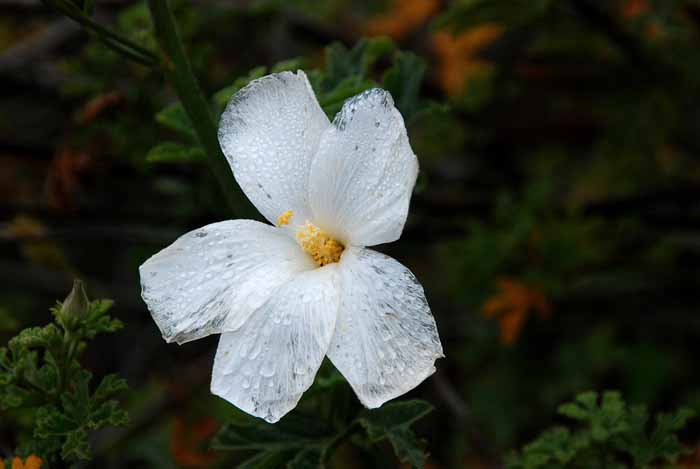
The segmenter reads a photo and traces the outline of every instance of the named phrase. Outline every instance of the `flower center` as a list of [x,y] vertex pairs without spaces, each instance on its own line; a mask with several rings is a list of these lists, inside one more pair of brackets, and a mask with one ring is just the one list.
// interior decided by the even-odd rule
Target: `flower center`
[[[339,261],[342,253],[346,248],[339,241],[332,237],[312,223],[307,220],[304,224],[300,226],[297,232],[297,240],[302,249],[309,253],[319,267]],[[290,210],[288,210],[277,218],[277,226],[281,226],[288,225],[295,213]]]
[[[329,264],[338,262],[344,250],[345,246],[312,223],[307,220],[300,228],[296,235],[297,240],[304,251],[311,255],[311,256],[318,266],[323,266]],[[293,211],[289,210],[280,215],[277,221],[277,225],[281,227],[289,224],[293,215]]]
[[332,263],[338,262],[344,250],[345,246],[311,223],[307,221],[296,235],[297,239],[303,250],[310,254],[319,267]]

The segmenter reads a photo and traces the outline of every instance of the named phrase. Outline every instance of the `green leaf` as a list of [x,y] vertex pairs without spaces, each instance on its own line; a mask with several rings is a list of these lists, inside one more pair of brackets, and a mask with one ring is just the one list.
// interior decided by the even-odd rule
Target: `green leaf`
[[656,427],[650,436],[648,432],[648,412],[645,406],[627,406],[617,391],[604,392],[599,405],[597,392],[588,392],[578,395],[574,402],[559,406],[560,413],[577,421],[582,426],[574,431],[564,428],[558,428],[545,432],[538,439],[523,447],[522,453],[509,455],[506,469],[586,469],[590,467],[599,467],[604,460],[606,468],[626,468],[630,459],[634,461],[634,467],[644,468],[663,463],[674,463],[676,458],[686,452],[674,433],[682,429],[693,415],[692,411],[682,409],[672,414],[659,414]]
[[100,402],[112,397],[116,394],[128,390],[128,385],[125,379],[119,377],[115,374],[111,374],[104,377],[95,391],[93,395],[93,399]]
[[203,162],[206,156],[203,149],[198,146],[191,146],[173,142],[164,142],[151,149],[146,156],[146,161],[150,163],[173,163],[177,164],[198,162]]
[[66,463],[90,459],[89,435],[91,431],[110,425],[125,425],[128,420],[127,415],[116,400],[107,400],[118,392],[126,389],[125,381],[113,375],[106,376],[94,392],[90,392],[91,373],[81,367],[77,359],[86,346],[86,341],[103,332],[111,332],[120,328],[122,323],[106,314],[113,303],[108,300],[89,301],[83,289],[75,289],[81,294],[77,302],[70,303],[71,297],[51,309],[55,322],[46,326],[26,329],[9,341],[8,348],[0,348],[0,408],[22,407],[33,427],[18,452],[39,454],[47,460],[63,459]]
[[388,439],[391,443],[398,458],[416,468],[423,468],[425,456],[422,445],[410,429],[410,425],[432,411],[433,407],[428,402],[417,400],[411,400],[386,404],[378,409],[367,411],[358,419],[365,429],[371,442],[377,442],[383,439]]
[[224,426],[215,437],[211,445],[214,449],[225,450],[272,450],[276,451],[302,447],[317,443],[328,436],[327,430],[324,424],[317,419],[313,419],[293,414],[289,414],[276,424],[270,424],[260,419],[246,418],[240,422],[232,422]]
[[436,23],[437,28],[448,25],[457,30],[461,30],[481,24],[494,22],[511,26],[521,26],[536,21],[548,12],[551,6],[555,4],[555,0],[512,0],[501,2],[494,2],[490,0],[465,0],[455,3],[455,8],[450,8]]
[[325,51],[326,57],[325,78],[323,84],[325,90],[330,90],[335,88],[343,81],[350,77],[366,77],[371,66],[381,57],[390,54],[395,48],[395,44],[388,38],[381,37],[377,38],[365,39],[358,42],[353,48],[349,50],[340,43],[334,43],[328,46]]
[[156,121],[165,127],[178,133],[192,142],[196,142],[197,140],[196,134],[192,125],[191,121],[180,102],[176,102],[166,107],[157,113],[155,117]]
[[383,87],[391,93],[398,108],[401,112],[404,118],[408,121],[421,109],[421,101],[419,96],[421,84],[425,73],[426,65],[424,60],[411,52],[398,52],[395,57],[393,66],[384,73]]
[[65,442],[62,447],[61,454],[63,459],[68,461],[75,460],[89,460],[91,456],[87,433],[84,429],[80,428],[70,433],[66,436]]
[[268,452],[261,452],[250,458],[238,465],[238,469],[277,469],[284,466],[294,455],[294,451],[270,451]]
[[401,428],[388,431],[387,436],[392,445],[399,460],[408,464],[414,468],[423,468],[426,456],[424,451],[423,444],[409,428]]
[[322,467],[322,450],[317,447],[308,447],[298,452],[293,459],[288,462],[287,467],[289,469],[317,469]]
[[384,405],[380,408],[366,411],[359,419],[360,423],[365,427],[371,440],[376,441],[382,439],[388,431],[407,428],[416,421],[425,416],[432,411],[433,407],[427,402],[419,400],[409,400],[389,403]]

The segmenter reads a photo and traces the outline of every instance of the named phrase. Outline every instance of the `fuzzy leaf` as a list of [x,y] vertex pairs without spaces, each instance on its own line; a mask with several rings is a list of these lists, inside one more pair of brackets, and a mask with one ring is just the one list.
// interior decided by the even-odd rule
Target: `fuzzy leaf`
[[146,161],[150,163],[171,163],[175,164],[203,162],[206,156],[204,151],[201,147],[182,144],[175,142],[164,142],[151,149],[146,156]]
[[433,407],[428,402],[417,400],[388,403],[377,409],[367,411],[358,419],[366,430],[370,441],[377,442],[383,439],[388,439],[391,443],[398,458],[416,468],[423,468],[425,456],[421,443],[409,428],[412,424],[432,411]]
[[181,103],[177,102],[166,107],[157,113],[155,117],[156,121],[165,127],[179,134],[192,142],[196,142],[197,138],[191,122]]
[[327,436],[324,425],[317,420],[298,416],[294,414],[290,414],[276,424],[270,424],[259,419],[246,419],[241,422],[232,422],[223,427],[213,440],[212,448],[222,450],[282,450],[302,447],[317,442]]
[[426,68],[425,60],[410,52],[398,52],[395,56],[394,65],[384,74],[383,87],[390,92],[395,102],[397,107],[401,112],[405,120],[408,121],[421,109],[420,89]]

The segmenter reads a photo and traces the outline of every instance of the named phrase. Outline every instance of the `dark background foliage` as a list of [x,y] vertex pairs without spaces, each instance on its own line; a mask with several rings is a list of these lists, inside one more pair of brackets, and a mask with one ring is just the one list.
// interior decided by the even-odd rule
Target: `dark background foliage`
[[[506,456],[554,425],[573,425],[556,408],[585,390],[617,389],[631,405],[644,404],[654,413],[685,407],[700,411],[700,344],[700,139],[700,3],[695,0],[469,0],[323,1],[174,1],[175,15],[194,71],[215,110],[250,79],[275,70],[305,68],[324,108],[332,117],[345,98],[374,85],[389,88],[404,116],[421,170],[402,240],[379,248],[407,265],[423,283],[440,331],[447,358],[438,362],[438,372],[407,396],[429,401],[436,409],[412,427],[429,448],[428,467],[502,468]],[[185,231],[232,216],[173,91],[157,70],[124,58],[54,10],[35,0],[7,0],[0,4],[0,336],[3,343],[23,328],[50,322],[48,308],[67,295],[74,277],[83,278],[93,298],[114,298],[111,314],[125,324],[122,331],[94,340],[81,362],[99,378],[114,372],[127,379],[131,389],[122,400],[132,419],[126,428],[101,430],[93,436],[94,467],[229,467],[245,457],[205,449],[222,423],[241,418],[239,412],[207,391],[216,336],[178,347],[164,343],[139,296],[138,265]],[[147,4],[128,0],[98,0],[88,5],[93,18],[147,49],[157,49]],[[333,459],[333,467],[399,466],[387,441],[367,450],[342,444]],[[0,413],[0,458],[11,455],[22,437],[18,416]],[[691,421],[680,433],[680,442],[691,452],[698,449],[700,427]],[[690,453],[679,464],[696,468],[700,461]],[[241,202],[238,213],[257,217]]]

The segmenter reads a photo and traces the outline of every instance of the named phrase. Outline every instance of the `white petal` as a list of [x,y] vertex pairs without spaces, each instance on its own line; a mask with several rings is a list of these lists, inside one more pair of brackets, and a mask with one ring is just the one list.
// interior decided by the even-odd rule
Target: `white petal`
[[262,307],[253,314],[245,325],[237,331],[222,335],[215,359],[211,387],[211,391],[248,413],[274,423],[296,406],[303,392],[310,387],[325,355],[334,330],[339,302],[337,265],[331,265],[302,273],[279,289]]
[[314,217],[314,222],[346,243],[359,246],[368,246],[394,241],[400,237],[406,218],[411,195],[418,173],[418,162],[410,147],[403,119],[396,108],[389,93],[380,89],[372,89],[349,99],[335,118],[332,125],[323,135],[318,153],[312,164],[309,182],[309,198]]
[[333,363],[349,382],[361,401],[366,407],[375,408],[387,401],[403,394],[414,388],[435,371],[434,361],[444,355],[434,320],[424,295],[423,289],[411,272],[392,258],[371,250],[359,248],[348,248],[339,263],[342,285],[341,303],[334,336],[327,354]]
[[321,135],[330,125],[316,98],[305,74],[301,71],[296,73],[286,72],[269,75],[253,81],[233,96],[222,115],[219,127],[219,142],[233,170],[235,178],[245,193],[257,208],[270,222],[275,223],[280,215],[289,210],[295,211],[291,222],[302,224],[309,218],[308,201],[308,178],[310,163],[317,150]]
[[269,298],[272,292],[299,272],[315,267],[313,261],[282,230],[259,222],[247,220],[234,220],[211,224],[183,235],[172,244],[147,260],[140,268],[142,296],[166,341],[182,343],[200,338],[210,334],[238,329],[251,314]]

